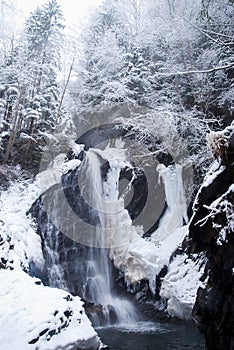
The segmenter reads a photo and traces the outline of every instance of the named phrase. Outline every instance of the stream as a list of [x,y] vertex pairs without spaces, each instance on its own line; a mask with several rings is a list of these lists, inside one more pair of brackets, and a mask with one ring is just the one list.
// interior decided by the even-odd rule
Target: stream
[[204,349],[204,338],[196,327],[192,325],[185,325],[169,323],[143,322],[140,322],[134,325],[130,325],[115,327],[97,327],[96,330],[103,342],[109,346],[110,350],[170,350],[174,349],[183,350],[189,349],[190,350],[200,350]]

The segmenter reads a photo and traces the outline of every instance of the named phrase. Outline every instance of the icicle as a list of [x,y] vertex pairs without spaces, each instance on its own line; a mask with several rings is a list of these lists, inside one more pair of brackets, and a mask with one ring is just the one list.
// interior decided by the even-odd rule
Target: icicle
[[159,181],[163,181],[165,188],[165,195],[168,208],[166,212],[160,221],[158,229],[153,233],[152,238],[157,241],[161,241],[166,238],[178,228],[183,226],[183,219],[187,224],[188,220],[186,200],[184,190],[182,176],[182,166],[177,164],[166,167],[166,166],[162,164],[157,164],[157,170],[159,173]]

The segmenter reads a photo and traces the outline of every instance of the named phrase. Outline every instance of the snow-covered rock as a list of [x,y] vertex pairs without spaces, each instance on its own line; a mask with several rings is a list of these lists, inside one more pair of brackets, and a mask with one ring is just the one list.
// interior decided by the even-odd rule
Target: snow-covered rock
[[181,319],[192,319],[192,310],[194,306],[196,299],[197,291],[198,287],[204,284],[199,280],[203,273],[206,260],[202,255],[200,256],[196,255],[191,258],[188,257],[187,254],[176,255],[176,256],[169,265],[169,269],[167,275],[163,278],[160,291],[160,295],[162,299],[167,301],[166,304],[166,312],[170,315],[174,317],[175,316]]
[[160,242],[155,242],[150,240],[146,240],[140,237],[126,247],[116,248],[111,250],[111,257],[113,260],[114,264],[120,271],[124,271],[124,278],[127,285],[133,287],[138,285],[143,280],[148,280],[152,294],[154,294],[156,289],[156,277],[164,267],[169,265],[170,258],[173,252],[177,249],[187,232],[187,227],[186,226],[175,229],[167,238]]
[[34,349],[40,350],[69,349],[86,349],[95,350],[100,346],[100,341],[85,313],[82,303],[79,297],[74,297],[65,291],[54,288],[44,287],[37,278],[33,278],[21,270],[17,269],[12,270],[8,269],[2,270],[0,272],[1,287],[0,292],[0,328],[1,350],[10,350],[15,349],[19,350]]
[[234,243],[233,245],[234,224],[234,123],[233,123],[222,131],[215,133],[214,132],[208,137],[210,146],[216,160],[199,191],[194,206],[194,213],[189,226],[189,234],[187,248],[190,254],[202,252],[206,255],[207,261],[202,279],[204,281],[204,285],[198,289],[196,301],[193,311],[193,316],[197,321],[200,328],[205,335],[207,349],[232,349],[234,342],[233,332],[234,316],[233,304],[234,305],[233,293],[234,277],[233,273],[234,259]]

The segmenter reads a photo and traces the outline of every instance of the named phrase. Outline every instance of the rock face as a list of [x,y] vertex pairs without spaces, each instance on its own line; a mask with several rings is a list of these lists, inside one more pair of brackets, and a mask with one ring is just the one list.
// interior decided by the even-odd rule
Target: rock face
[[[37,221],[37,232],[40,236],[42,240],[42,245],[45,262],[43,271],[35,270],[35,267],[31,265],[31,274],[40,277],[44,284],[59,288],[64,288],[70,291],[74,295],[82,295],[82,291],[84,282],[82,278],[85,274],[87,267],[85,262],[87,259],[87,248],[68,237],[61,232],[50,222],[41,197],[32,205],[32,206],[29,212]],[[52,198],[57,195],[61,192],[59,186],[55,185],[45,195]],[[81,265],[80,261],[84,262]]]
[[206,178],[197,196],[194,207],[194,214],[190,223],[189,230],[188,253],[194,253],[205,252],[207,259],[208,259],[202,279],[204,282],[204,287],[199,287],[195,305],[193,309],[193,315],[201,330],[205,335],[207,349],[211,350],[230,350],[234,348],[234,241],[234,146],[233,142],[234,138],[234,124],[219,133],[213,133],[208,140],[216,160],[210,172]]

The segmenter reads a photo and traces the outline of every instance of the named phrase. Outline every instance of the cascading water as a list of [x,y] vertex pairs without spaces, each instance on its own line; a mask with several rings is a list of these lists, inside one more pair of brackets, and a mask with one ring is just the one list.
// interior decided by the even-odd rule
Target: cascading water
[[61,265],[59,261],[58,245],[59,239],[59,231],[48,222],[44,231],[44,233],[42,230],[42,236],[44,244],[44,251],[46,256],[45,259],[47,262],[48,267],[47,276],[48,281],[47,283],[52,287],[59,288],[67,290],[68,289],[64,276],[64,272]]
[[[113,243],[113,236],[116,232],[116,215],[123,210],[124,206],[123,199],[119,197],[119,181],[121,169],[127,165],[121,158],[115,158],[115,149],[110,148],[104,151],[94,149],[90,149],[86,154],[86,158],[84,163],[86,178],[86,183],[88,187],[88,200],[90,205],[98,211],[99,223],[96,227],[95,234],[89,250],[86,274],[86,281],[84,291],[84,299],[97,306],[100,312],[94,312],[90,314],[96,327],[102,323],[109,324],[120,324],[135,323],[137,318],[135,309],[131,302],[114,294],[113,289],[112,270],[110,265],[109,252],[108,247]],[[104,181],[101,171],[102,167],[101,161],[108,159],[109,168]]]

